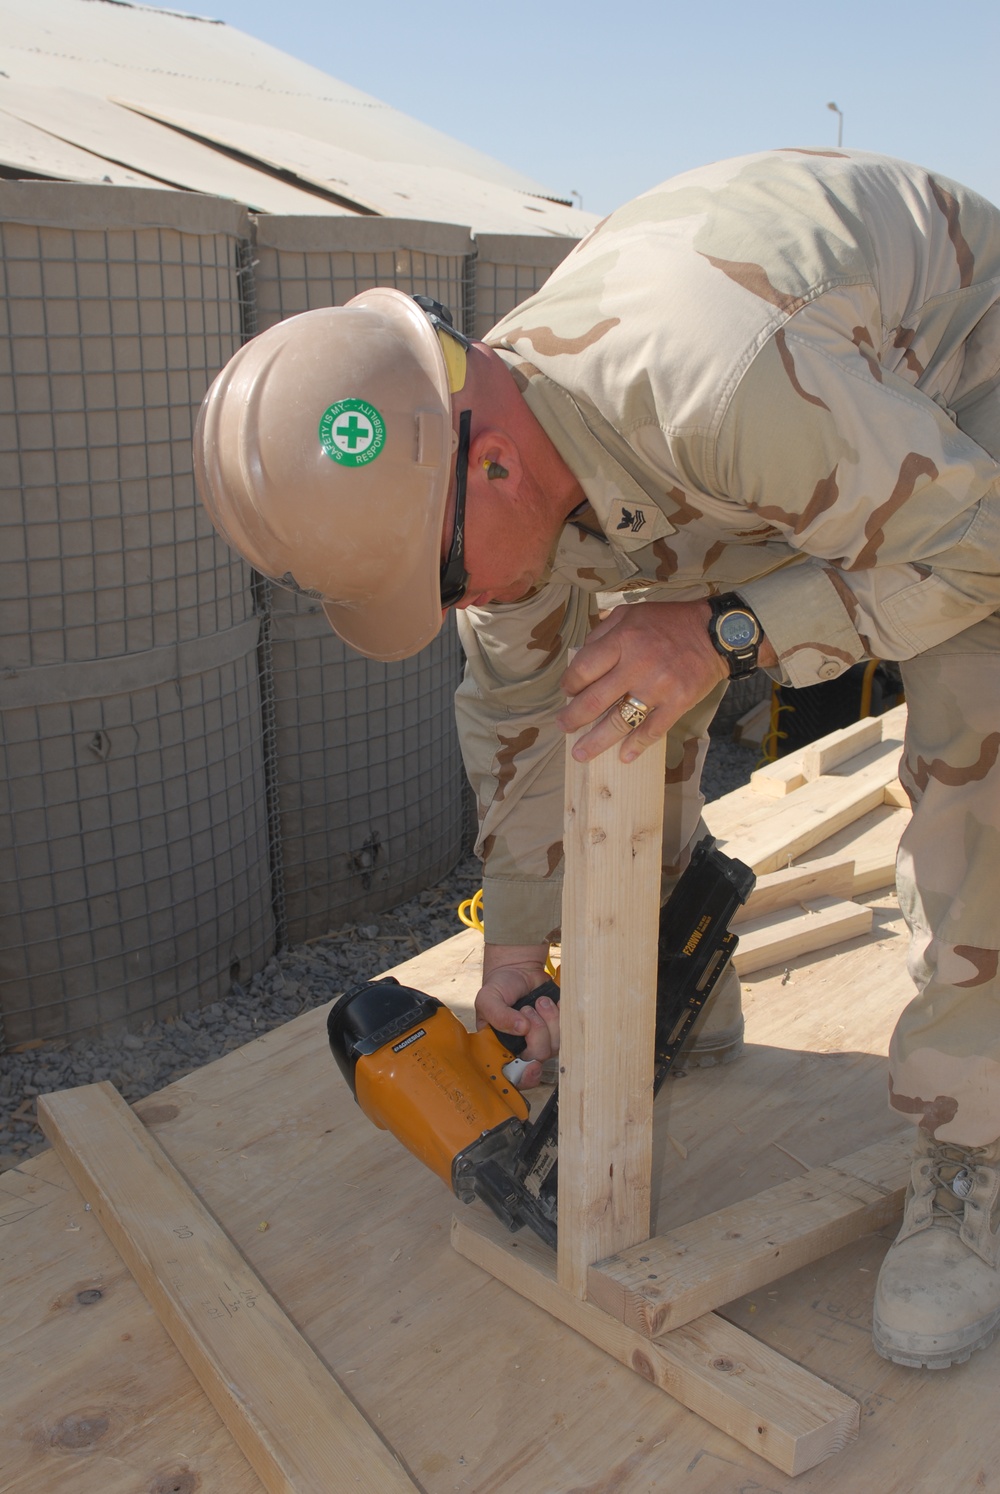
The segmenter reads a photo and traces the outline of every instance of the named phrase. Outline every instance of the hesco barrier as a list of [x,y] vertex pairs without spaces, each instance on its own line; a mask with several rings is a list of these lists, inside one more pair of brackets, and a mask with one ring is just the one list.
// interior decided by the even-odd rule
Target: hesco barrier
[[190,434],[208,381],[242,340],[240,276],[251,225],[236,206],[180,193],[6,183],[0,185],[0,591],[3,627],[1,689],[4,786],[0,828],[0,1006],[7,1043],[117,1027],[213,999],[267,957],[272,939],[255,619],[247,569],[217,537],[193,490]]
[[321,610],[310,611],[297,597],[276,588],[272,592],[271,635],[284,909],[288,943],[300,942],[360,916],[390,907],[428,886],[455,864],[468,840],[464,803],[465,783],[454,723],[453,696],[459,677],[461,652],[453,622],[416,658],[387,665],[367,660],[347,648],[331,631]]
[[[453,718],[452,696],[459,679],[461,652],[453,625],[417,657],[387,666],[361,657],[340,643],[315,603],[271,587],[269,618],[275,722],[273,767],[280,827],[284,932],[290,943],[322,934],[344,921],[394,905],[435,880],[458,861],[467,837],[464,776]],[[391,285],[410,294],[425,294],[448,305],[461,328],[469,319],[473,243],[466,228],[407,220],[285,217],[258,220],[254,280],[259,329],[302,311],[338,304],[375,285]]]
[[537,290],[574,246],[576,241],[563,238],[496,234],[480,234],[476,240],[474,318],[466,330],[479,339],[484,338],[494,324]]
[[298,311],[340,303],[375,283],[430,295],[452,308],[457,324],[478,335],[542,283],[573,241],[470,233],[457,226],[375,218],[261,217],[256,223],[236,205],[189,194],[66,184],[0,183],[0,614],[3,624],[0,695],[6,799],[0,802],[0,1008],[7,1044],[109,1029],[205,1003],[265,961],[275,942],[308,938],[403,900],[447,872],[469,841],[468,805],[451,708],[461,656],[453,625],[416,659],[383,666],[350,653],[309,603],[253,577],[215,535],[194,493],[189,444],[204,389],[244,337]]

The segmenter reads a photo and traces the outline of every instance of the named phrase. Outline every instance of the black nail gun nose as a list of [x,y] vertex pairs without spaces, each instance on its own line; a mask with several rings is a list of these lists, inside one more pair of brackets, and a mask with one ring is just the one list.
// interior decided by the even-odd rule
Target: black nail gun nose
[[[482,1199],[512,1232],[526,1225],[554,1248],[557,1234],[558,1089],[554,1090],[533,1123],[526,1102],[503,1070],[526,1046],[523,1038],[487,1028],[472,1035],[445,1005],[436,999],[385,977],[344,992],[328,1015],[330,1049],[364,1112],[380,1128],[389,1130],[465,1202]],[[694,1023],[731,958],[738,941],[727,925],[755,886],[754,873],[741,862],[723,855],[709,837],[700,842],[660,915],[653,1093],[659,1090]],[[524,1005],[546,995],[558,1001],[559,988],[549,981],[517,1004]]]

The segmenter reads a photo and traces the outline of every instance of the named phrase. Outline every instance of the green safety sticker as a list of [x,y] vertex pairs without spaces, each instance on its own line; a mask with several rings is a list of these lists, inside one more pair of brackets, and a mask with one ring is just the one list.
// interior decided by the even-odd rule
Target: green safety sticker
[[319,424],[319,437],[322,448],[331,459],[341,465],[357,467],[366,465],[377,458],[384,446],[386,438],[385,423],[381,414],[375,407],[363,400],[348,398],[331,405],[324,411]]

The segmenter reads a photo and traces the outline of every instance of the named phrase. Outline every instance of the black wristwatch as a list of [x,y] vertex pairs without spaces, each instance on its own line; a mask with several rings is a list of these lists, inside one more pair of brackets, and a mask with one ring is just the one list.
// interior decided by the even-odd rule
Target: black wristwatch
[[714,646],[727,662],[731,679],[742,679],[752,674],[758,668],[758,655],[763,636],[758,619],[736,594],[731,593],[710,598],[711,616],[709,623],[709,635]]

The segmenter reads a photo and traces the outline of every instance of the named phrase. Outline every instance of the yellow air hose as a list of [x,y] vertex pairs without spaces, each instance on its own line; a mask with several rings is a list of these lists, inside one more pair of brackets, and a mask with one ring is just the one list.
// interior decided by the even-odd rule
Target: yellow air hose
[[[480,887],[472,897],[465,900],[457,906],[457,915],[461,923],[482,933],[484,932],[483,904],[483,891]],[[545,966],[546,973],[557,985],[560,981],[559,967],[553,963],[550,950]]]

